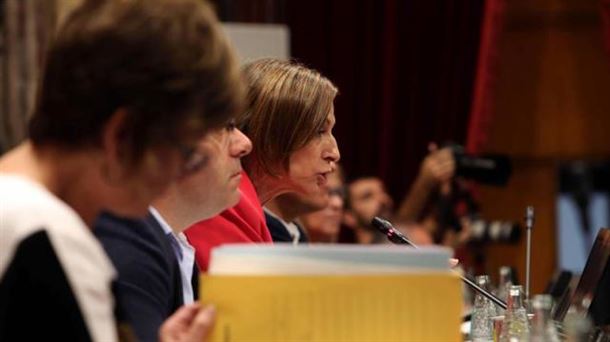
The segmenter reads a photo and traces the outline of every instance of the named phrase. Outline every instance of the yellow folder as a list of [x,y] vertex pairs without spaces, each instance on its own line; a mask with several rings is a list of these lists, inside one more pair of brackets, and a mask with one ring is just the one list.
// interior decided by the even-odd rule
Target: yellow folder
[[240,275],[203,275],[201,281],[201,300],[204,304],[213,303],[217,309],[217,321],[210,340],[226,342],[239,341],[461,341],[460,328],[462,309],[461,283],[458,277],[448,272],[432,273],[411,273],[392,275]]

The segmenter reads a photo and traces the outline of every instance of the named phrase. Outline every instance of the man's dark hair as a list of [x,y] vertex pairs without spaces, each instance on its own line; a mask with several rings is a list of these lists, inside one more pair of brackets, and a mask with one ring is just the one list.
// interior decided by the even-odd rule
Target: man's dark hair
[[189,134],[201,134],[206,130],[218,127],[242,109],[244,92],[239,67],[227,42],[222,34],[216,17],[209,4],[200,0],[86,0],[84,4],[71,13],[62,26],[48,53],[34,113],[29,126],[30,137],[34,146],[53,145],[63,148],[86,148],[99,145],[103,129],[112,115],[119,109],[124,109],[127,113],[120,137],[125,156],[132,162],[138,161],[149,147],[182,139]]

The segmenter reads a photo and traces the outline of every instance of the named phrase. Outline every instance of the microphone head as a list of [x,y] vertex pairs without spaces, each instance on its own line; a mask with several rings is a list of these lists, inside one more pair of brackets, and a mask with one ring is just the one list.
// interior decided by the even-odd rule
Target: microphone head
[[526,215],[525,219],[526,223],[526,227],[527,229],[531,229],[532,228],[534,223],[535,217],[534,207],[532,206],[528,206],[526,209]]
[[391,231],[393,227],[390,222],[386,220],[379,217],[374,217],[371,223],[373,227],[377,228],[380,231],[384,234],[386,234],[390,231]]

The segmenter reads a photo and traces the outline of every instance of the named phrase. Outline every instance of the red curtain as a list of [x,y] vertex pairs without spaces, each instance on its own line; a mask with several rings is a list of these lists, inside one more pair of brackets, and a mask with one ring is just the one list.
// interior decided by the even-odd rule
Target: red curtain
[[487,141],[487,136],[493,115],[492,109],[495,68],[498,56],[498,41],[502,27],[505,9],[505,0],[487,0],[486,3],[483,17],[478,62],[475,85],[473,93],[472,108],[468,129],[467,150],[472,153],[482,152]]

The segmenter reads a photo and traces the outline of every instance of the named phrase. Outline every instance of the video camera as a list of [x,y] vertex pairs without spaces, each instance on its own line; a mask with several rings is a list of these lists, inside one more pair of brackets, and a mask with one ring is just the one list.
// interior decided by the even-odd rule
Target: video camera
[[475,155],[466,153],[462,146],[455,144],[448,144],[444,146],[449,147],[453,153],[456,166],[456,176],[460,176],[466,179],[472,180],[482,184],[500,186],[506,185],[512,173],[512,165],[508,156],[499,154],[487,154]]

